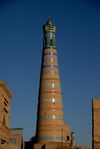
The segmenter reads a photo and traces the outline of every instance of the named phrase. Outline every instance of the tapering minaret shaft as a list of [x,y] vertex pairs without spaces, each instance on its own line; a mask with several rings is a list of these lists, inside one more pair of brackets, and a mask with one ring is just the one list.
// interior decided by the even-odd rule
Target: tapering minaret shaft
[[64,123],[63,114],[62,99],[61,86],[59,73],[57,57],[56,43],[55,36],[56,26],[52,24],[51,19],[49,16],[47,23],[43,26],[44,35],[43,52],[43,54],[41,70],[40,89],[39,92],[39,102],[38,111],[37,134],[38,142],[44,143],[53,142],[63,142],[64,138],[63,137],[63,129]]

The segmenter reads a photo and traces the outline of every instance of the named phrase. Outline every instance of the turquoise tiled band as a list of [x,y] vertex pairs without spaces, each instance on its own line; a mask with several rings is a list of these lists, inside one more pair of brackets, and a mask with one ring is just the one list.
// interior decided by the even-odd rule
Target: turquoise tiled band
[[47,65],[43,65],[43,68],[58,68],[58,65],[50,64],[45,64]]
[[[50,47],[44,47],[44,51],[47,50],[52,50],[52,46],[48,46]],[[53,49],[57,50],[56,47],[53,47]]]
[[63,128],[64,124],[58,124],[52,123],[54,124],[43,125],[39,124],[40,127],[43,126],[41,127],[45,126],[43,127],[48,126],[62,126]]
[[39,120],[63,120],[63,116],[59,115],[41,115],[39,118]]
[[57,58],[47,58],[49,59],[44,59],[44,62],[57,62]]
[[51,52],[53,51],[45,53],[44,52],[44,56],[55,55],[57,55],[57,52]]
[[41,98],[40,102],[42,103],[55,102],[61,102],[61,99],[51,98],[49,99],[44,99],[42,100]]
[[55,88],[55,87],[59,88],[60,86],[60,84],[56,84],[52,83],[53,84],[44,83],[40,85],[42,86],[40,87],[47,88]]
[[54,70],[47,70],[49,71],[44,71],[41,73],[46,74],[59,74],[59,72]]
[[44,140],[57,141],[55,140],[63,141],[64,139],[64,137],[62,136],[39,136],[38,139],[40,140]]

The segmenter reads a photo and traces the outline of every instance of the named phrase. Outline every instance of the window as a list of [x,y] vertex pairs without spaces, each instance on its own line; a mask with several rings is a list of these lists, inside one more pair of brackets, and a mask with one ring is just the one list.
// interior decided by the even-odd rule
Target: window
[[70,139],[69,135],[68,137],[67,135],[67,141],[71,140]]
[[6,122],[5,117],[4,115],[2,125],[5,126],[6,126]]
[[4,105],[7,106],[7,104],[4,100]]
[[4,100],[7,104],[9,102],[7,100],[4,96]]
[[7,142],[5,140],[1,139],[1,144],[5,144]]
[[10,141],[11,144],[16,144],[16,138],[11,138]]
[[8,112],[5,107],[4,110],[7,114]]

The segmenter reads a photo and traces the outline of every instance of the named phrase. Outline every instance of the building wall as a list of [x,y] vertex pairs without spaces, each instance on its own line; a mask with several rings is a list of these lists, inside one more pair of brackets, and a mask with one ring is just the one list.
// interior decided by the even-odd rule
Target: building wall
[[8,148],[10,133],[9,124],[10,126],[10,102],[12,95],[6,83],[2,81],[0,81],[0,149],[8,149]]
[[10,129],[10,111],[11,105],[10,107],[10,102],[12,95],[12,94],[9,89],[7,84],[3,81],[0,81],[0,149],[24,149],[23,134],[23,129],[21,128],[14,129]]
[[96,99],[95,98],[92,102],[92,141],[93,149],[100,149],[100,98]]
[[16,147],[14,149],[16,148],[17,149],[23,149],[24,148],[23,135],[23,129],[21,128],[13,128],[15,129],[11,129],[10,143],[10,145],[9,143],[10,149],[13,149],[14,146]]
[[8,94],[7,88],[4,84],[0,84],[0,125],[2,125],[8,128],[9,128],[10,122],[10,100],[11,96],[10,98]]

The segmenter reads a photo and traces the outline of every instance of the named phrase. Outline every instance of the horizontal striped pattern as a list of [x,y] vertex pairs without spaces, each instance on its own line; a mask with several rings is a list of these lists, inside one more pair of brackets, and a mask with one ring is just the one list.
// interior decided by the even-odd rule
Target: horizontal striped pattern
[[44,99],[42,100],[41,98],[40,102],[43,103],[44,103],[49,102],[47,103],[52,102],[62,102],[61,99],[51,98],[49,99]]
[[59,74],[59,72],[55,70],[46,70],[48,71],[43,71],[42,74]]
[[48,56],[53,55],[57,56],[57,52],[48,52],[43,54],[45,55],[43,56]]
[[44,50],[52,50],[57,48],[55,47],[50,46],[48,47],[44,47]]
[[60,141],[61,141],[65,138],[62,136],[39,136],[38,140],[39,139],[40,140],[44,140],[57,141],[55,140]]
[[60,86],[60,84],[56,84],[52,83],[53,84],[45,83],[44,83],[40,85],[42,86],[40,87],[45,88],[55,88],[55,87],[59,88]]
[[42,60],[45,62],[57,62],[57,58],[49,58],[47,59]]
[[63,118],[63,116],[61,115],[40,115],[39,118],[39,120],[62,120]]
[[58,65],[49,64],[47,65],[43,65],[43,68],[51,68],[49,67],[54,68],[58,68]]
[[[62,129],[64,124],[63,109],[62,101],[61,86],[59,71],[58,65],[57,54],[56,45],[55,41],[56,41],[55,35],[56,27],[50,23],[48,27],[48,23],[45,23],[47,24],[43,26],[44,35],[43,44],[42,62],[41,71],[40,82],[38,106],[38,117],[37,130],[37,134],[36,134],[38,139],[37,142],[40,143],[55,142],[64,142],[63,139]],[[48,127],[45,127],[46,126]]]

